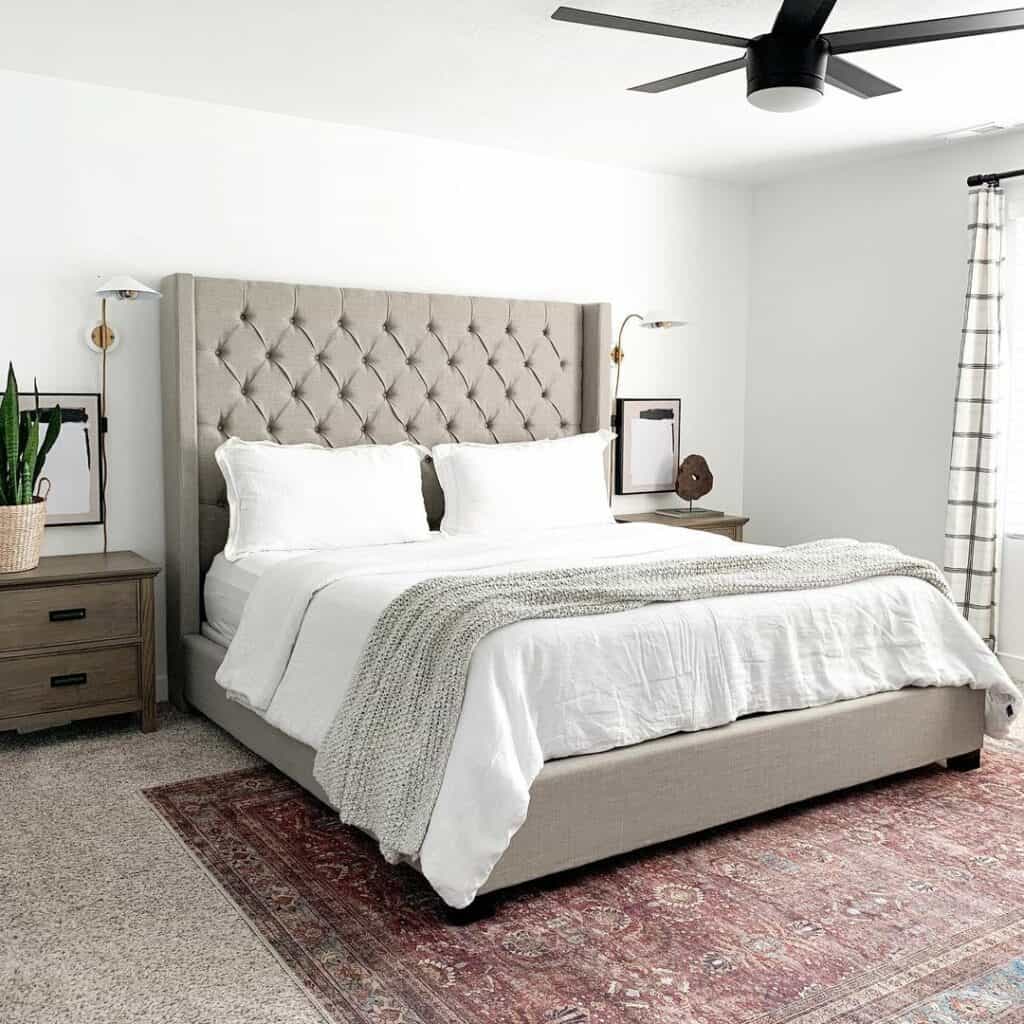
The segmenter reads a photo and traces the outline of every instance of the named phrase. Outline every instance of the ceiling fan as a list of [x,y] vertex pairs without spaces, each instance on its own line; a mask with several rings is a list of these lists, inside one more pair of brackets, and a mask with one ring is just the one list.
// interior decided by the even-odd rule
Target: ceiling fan
[[839,57],[843,54],[992,33],[1024,29],[1024,8],[826,33],[821,32],[837,0],[784,0],[771,31],[752,39],[560,6],[551,16],[555,20],[735,47],[746,50],[742,57],[632,87],[631,91],[658,93],[746,67],[748,100],[758,108],[778,112],[792,112],[810,107],[822,97],[825,82],[863,99],[899,92],[900,88]]

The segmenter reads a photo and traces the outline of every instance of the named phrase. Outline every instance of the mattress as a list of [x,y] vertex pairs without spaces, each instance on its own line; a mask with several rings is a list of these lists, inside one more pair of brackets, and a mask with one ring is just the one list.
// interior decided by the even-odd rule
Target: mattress
[[227,647],[237,631],[245,605],[251,592],[262,575],[270,568],[286,560],[309,552],[265,552],[245,556],[233,562],[228,561],[221,552],[214,559],[204,581],[204,620],[201,627],[202,634],[214,642]]

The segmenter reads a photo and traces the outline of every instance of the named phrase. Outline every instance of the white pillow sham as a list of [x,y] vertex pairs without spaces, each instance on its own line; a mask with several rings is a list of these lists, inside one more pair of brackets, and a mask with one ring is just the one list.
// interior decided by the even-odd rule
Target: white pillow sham
[[556,439],[502,444],[441,444],[430,450],[445,499],[445,511],[441,531],[450,535],[511,533],[526,530],[613,523],[605,472],[605,452],[615,433],[608,430]]
[[214,456],[226,482],[230,521],[224,557],[231,562],[254,552],[344,548],[427,539],[429,532],[422,492],[420,464],[426,452],[415,444],[363,445],[333,449],[314,444],[284,445],[266,441],[248,442],[232,437],[217,448]]

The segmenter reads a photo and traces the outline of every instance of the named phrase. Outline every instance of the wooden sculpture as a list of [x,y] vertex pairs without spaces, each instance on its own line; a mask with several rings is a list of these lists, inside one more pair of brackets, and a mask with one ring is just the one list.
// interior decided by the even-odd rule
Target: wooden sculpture
[[692,502],[705,496],[713,489],[714,477],[704,457],[697,454],[690,454],[682,462],[679,467],[676,482],[676,492],[681,498],[690,502],[692,508]]

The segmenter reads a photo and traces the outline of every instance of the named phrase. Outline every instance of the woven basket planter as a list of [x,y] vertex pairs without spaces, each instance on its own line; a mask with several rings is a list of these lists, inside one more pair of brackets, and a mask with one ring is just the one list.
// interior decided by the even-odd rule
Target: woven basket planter
[[20,572],[32,569],[38,565],[46,518],[46,502],[44,498],[34,498],[31,505],[0,506],[0,573]]

